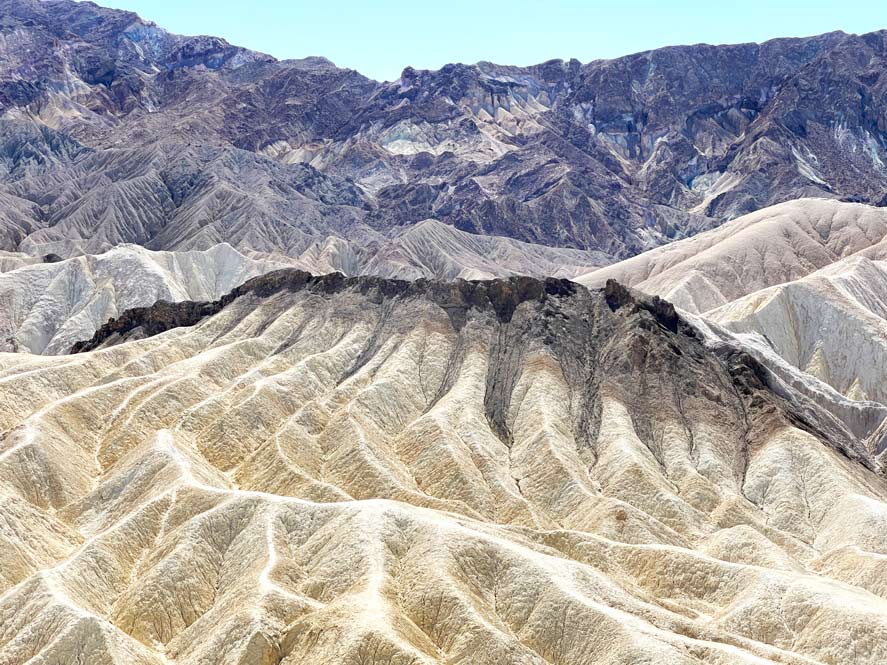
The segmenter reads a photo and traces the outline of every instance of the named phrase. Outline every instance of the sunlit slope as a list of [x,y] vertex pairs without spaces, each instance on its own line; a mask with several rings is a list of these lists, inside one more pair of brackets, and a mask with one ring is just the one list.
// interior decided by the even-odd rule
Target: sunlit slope
[[887,234],[887,209],[823,199],[800,199],[762,209],[729,222],[718,228],[644,253],[612,265],[589,272],[576,280],[590,287],[603,286],[607,279],[613,278],[648,293],[663,297],[689,312],[701,313],[732,301],[757,290],[803,277],[838,260],[860,252],[872,258],[887,258],[887,247],[882,242]]
[[212,300],[220,297],[250,278],[281,267],[285,264],[262,258],[249,258],[223,243],[205,251],[179,252],[153,252],[135,245],[120,246],[101,255],[90,255],[54,262],[35,262],[0,274],[0,350],[48,354],[66,353],[74,342],[91,337],[97,328],[130,308],[151,305],[157,301]]
[[875,400],[887,405],[887,389],[883,380],[887,372],[887,263],[859,256],[838,262],[799,280],[761,290],[706,313],[706,318],[717,322],[738,333],[756,333],[765,338],[779,354],[800,369],[815,376],[849,397],[859,400]]

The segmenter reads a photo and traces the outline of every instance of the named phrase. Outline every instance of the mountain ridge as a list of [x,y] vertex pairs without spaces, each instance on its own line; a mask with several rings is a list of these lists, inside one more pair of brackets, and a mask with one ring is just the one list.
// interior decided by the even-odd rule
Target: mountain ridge
[[887,236],[887,209],[825,199],[799,199],[751,213],[697,236],[657,248],[617,263],[598,268],[576,278],[587,286],[600,285],[612,277],[649,293],[665,297],[687,311],[701,313],[732,301],[759,289],[795,280],[852,254],[869,254],[874,258],[886,251],[884,241]]
[[[251,294],[266,297],[282,292],[298,292],[302,290],[329,295],[346,290],[355,290],[373,302],[385,298],[424,295],[444,309],[455,327],[460,329],[466,310],[490,306],[502,323],[507,323],[517,306],[527,301],[540,300],[548,295],[571,294],[580,286],[575,282],[563,279],[521,276],[488,280],[407,280],[370,275],[348,276],[338,272],[316,275],[302,270],[285,268],[266,273],[248,280],[217,300],[210,302],[185,301],[174,303],[161,301],[145,307],[129,309],[99,328],[92,339],[79,341],[71,348],[71,353],[88,352],[105,346],[110,339],[115,344],[127,341],[128,334],[147,325],[146,336],[152,336],[174,328],[194,325],[203,319],[216,314],[239,298]],[[607,296],[615,308],[632,300],[628,292],[621,292],[613,281],[613,288],[608,283]],[[668,312],[669,305],[654,296],[654,305],[649,311],[657,311],[660,301],[665,308],[663,316],[669,319],[669,325],[676,328],[677,320],[673,308]]]
[[[525,304],[547,309],[544,304],[548,299],[569,298],[585,287],[571,280],[520,276],[487,280],[405,280],[366,275],[347,277],[340,273],[316,275],[298,269],[284,268],[256,276],[213,302],[157,302],[150,306],[130,309],[100,327],[91,339],[78,341],[70,348],[70,353],[76,354],[103,349],[130,341],[148,338],[177,328],[194,326],[218,314],[241,298],[273,299],[283,293],[288,297],[303,292],[326,297],[348,292],[353,293],[384,309],[403,300],[424,299],[443,309],[456,332],[462,330],[472,310],[493,312],[499,324],[507,325],[518,308]],[[741,345],[728,338],[712,343],[693,321],[682,316],[671,303],[653,295],[647,295],[609,279],[603,288],[592,291],[595,297],[600,297],[613,312],[620,310],[649,317],[653,324],[666,330],[706,342],[737,379],[783,396],[795,388],[780,385],[780,373],[766,366],[766,361],[746,352]],[[877,464],[860,451],[853,436],[846,435],[843,454],[862,462],[873,471]],[[862,425],[861,439],[867,440],[887,413],[886,408],[872,412],[875,420]],[[791,416],[795,425],[816,434],[817,428],[810,430],[809,419],[814,412],[808,408],[805,416],[799,411]],[[553,333],[549,332],[540,338],[545,345],[551,342]]]
[[[135,242],[156,250],[205,249],[237,233],[234,246],[242,251],[297,253],[305,235],[390,236],[429,217],[474,234],[505,236],[532,243],[599,251],[617,260],[787,199],[816,195],[880,204],[887,196],[887,119],[882,117],[887,84],[879,74],[887,57],[883,31],[860,36],[838,33],[744,45],[671,47],[592,63],[552,61],[528,67],[454,64],[433,72],[406,68],[400,81],[380,83],[319,61],[277,61],[209,37],[177,37],[137,18],[88,4],[7,0],[0,77],[7,90],[0,127],[0,159],[7,173],[0,191],[9,201],[0,224],[1,249],[47,253],[64,243],[70,251],[100,252],[101,243]],[[39,61],[23,63],[18,55],[29,48],[45,54]],[[22,151],[22,135],[33,137]]]

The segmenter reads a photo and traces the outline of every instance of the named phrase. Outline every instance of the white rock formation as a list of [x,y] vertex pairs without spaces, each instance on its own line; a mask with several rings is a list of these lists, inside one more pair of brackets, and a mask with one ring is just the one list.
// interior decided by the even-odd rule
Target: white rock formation
[[130,308],[151,305],[157,301],[216,300],[249,278],[286,265],[265,259],[247,258],[226,244],[201,252],[153,252],[136,245],[124,245],[97,256],[84,256],[53,263],[26,263],[24,257],[18,268],[0,274],[0,350],[50,354],[66,353],[74,342],[90,338],[98,327]]
[[514,275],[566,277],[570,278],[587,272],[589,266],[603,266],[611,260],[602,253],[532,244],[498,236],[484,236],[463,232],[449,225],[433,220],[426,220],[408,228],[375,251],[370,259],[355,271],[342,270],[347,274],[369,274],[406,279],[426,278],[447,279],[489,279]]
[[571,278],[608,263],[610,259],[601,252],[552,247],[523,242],[502,236],[483,236],[462,231],[436,220],[428,219],[407,227],[388,237],[379,236],[348,239],[333,235],[316,238],[289,257],[274,255],[275,259],[315,274],[338,272],[351,276],[372,275],[402,279],[490,279],[515,275],[542,277],[554,276]]
[[858,400],[874,400],[887,405],[887,261],[872,261],[863,256],[852,256],[795,281],[761,290],[705,313],[705,318],[716,322],[737,333],[755,333],[763,336],[776,352],[796,367],[820,379],[848,397]]
[[23,253],[0,251],[0,273],[6,272],[28,265],[39,262],[37,258]]

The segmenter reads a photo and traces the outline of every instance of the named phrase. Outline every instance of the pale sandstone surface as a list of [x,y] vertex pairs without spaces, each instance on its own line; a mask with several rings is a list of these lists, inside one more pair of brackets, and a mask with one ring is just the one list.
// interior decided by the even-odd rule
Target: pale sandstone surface
[[253,280],[195,325],[69,357],[0,354],[0,561],[0,663],[233,663],[334,664],[479,663],[834,663],[879,664],[887,661],[887,487],[876,457],[839,418],[807,409],[807,396],[778,386],[770,370],[728,345],[714,347],[664,303],[640,301],[616,284],[594,293],[564,281],[516,279],[482,284],[406,282],[284,272]]
[[[350,235],[347,239],[339,236],[321,234],[305,240],[304,244],[284,255],[272,250],[270,256],[276,260],[316,274],[340,272],[346,275],[373,275],[402,279],[432,278],[437,279],[488,279],[518,275],[538,277],[572,277],[586,273],[591,269],[610,263],[612,259],[600,251],[572,249],[567,247],[553,247],[520,241],[504,236],[468,233],[433,219],[426,219],[410,226],[394,230],[388,234]],[[240,249],[248,254],[252,254],[247,244]]]
[[852,399],[877,401],[887,405],[887,388],[883,379],[887,374],[887,262],[870,260],[864,256],[852,256],[795,281],[761,290],[705,313],[705,317],[743,335],[757,334],[762,337],[784,358],[794,366],[816,377]]

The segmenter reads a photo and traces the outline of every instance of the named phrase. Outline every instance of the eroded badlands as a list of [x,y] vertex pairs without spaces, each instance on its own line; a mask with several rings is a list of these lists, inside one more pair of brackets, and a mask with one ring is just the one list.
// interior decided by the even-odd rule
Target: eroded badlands
[[871,431],[851,435],[848,423],[811,404],[744,352],[705,338],[664,303],[642,299],[615,284],[595,292],[565,281],[518,279],[485,283],[403,282],[286,272],[256,278],[218,312],[198,324],[72,356],[0,355],[0,531],[0,663],[251,663],[317,664],[832,663],[881,664],[887,659],[887,488]]

